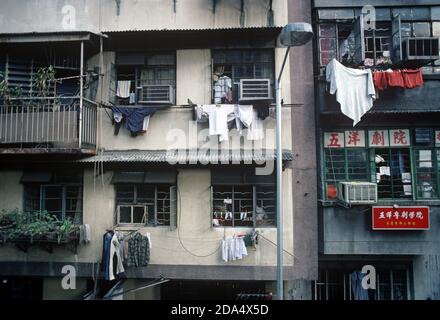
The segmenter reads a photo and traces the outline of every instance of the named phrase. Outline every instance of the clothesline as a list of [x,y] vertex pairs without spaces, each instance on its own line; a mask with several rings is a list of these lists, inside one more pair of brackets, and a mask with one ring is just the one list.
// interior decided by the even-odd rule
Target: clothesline
[[[159,105],[150,106],[159,110],[164,109],[172,108],[181,109],[193,109],[195,105],[183,104],[181,105],[171,105],[173,106],[168,105],[158,106]],[[280,107],[285,108],[299,108],[304,106],[304,104],[284,104]],[[118,105],[118,106],[126,108],[131,108],[148,107],[148,105]],[[113,105],[111,105],[101,104],[100,106],[105,109],[112,109]],[[275,108],[275,104],[271,104],[270,103],[269,108]]]

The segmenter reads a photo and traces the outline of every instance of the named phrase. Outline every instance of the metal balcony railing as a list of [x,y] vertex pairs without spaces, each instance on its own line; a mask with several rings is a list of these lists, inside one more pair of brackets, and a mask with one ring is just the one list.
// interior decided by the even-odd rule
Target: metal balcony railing
[[16,99],[3,103],[0,107],[0,148],[25,148],[84,149],[96,148],[97,104],[83,98],[82,105],[79,97],[59,97],[57,98],[51,98],[37,99],[33,98],[25,99]]

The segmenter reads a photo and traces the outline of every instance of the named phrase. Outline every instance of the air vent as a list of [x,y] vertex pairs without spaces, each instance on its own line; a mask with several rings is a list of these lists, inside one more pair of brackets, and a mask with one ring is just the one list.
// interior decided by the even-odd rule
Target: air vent
[[145,104],[174,104],[174,88],[170,85],[146,85],[139,88],[139,96],[138,103]]
[[402,41],[402,60],[415,60],[434,61],[440,59],[439,52],[439,38],[415,37],[408,38],[404,38]]
[[348,205],[353,205],[372,204],[377,203],[377,184],[373,183],[365,182],[339,182],[338,187],[338,199],[344,203]]
[[267,100],[272,98],[271,91],[270,79],[240,79],[240,94],[239,101],[252,100]]

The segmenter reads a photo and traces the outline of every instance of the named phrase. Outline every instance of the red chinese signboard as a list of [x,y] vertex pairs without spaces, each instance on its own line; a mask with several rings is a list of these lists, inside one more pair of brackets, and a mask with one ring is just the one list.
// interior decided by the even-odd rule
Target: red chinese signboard
[[396,208],[392,207],[373,207],[372,218],[372,226],[373,230],[427,230],[430,228],[429,213],[429,207],[400,207]]

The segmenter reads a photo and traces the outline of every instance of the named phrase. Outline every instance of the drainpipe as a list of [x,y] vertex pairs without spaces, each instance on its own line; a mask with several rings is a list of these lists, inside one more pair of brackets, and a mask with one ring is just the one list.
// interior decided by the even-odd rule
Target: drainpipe
[[82,149],[82,141],[83,121],[83,86],[84,66],[84,43],[85,42],[81,41],[80,58],[80,95],[79,116],[79,149]]

